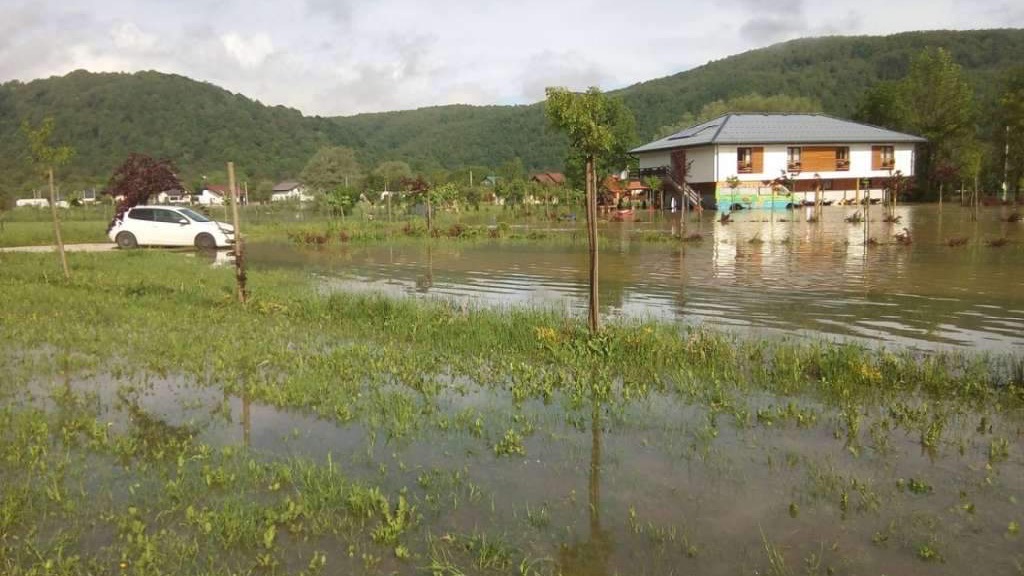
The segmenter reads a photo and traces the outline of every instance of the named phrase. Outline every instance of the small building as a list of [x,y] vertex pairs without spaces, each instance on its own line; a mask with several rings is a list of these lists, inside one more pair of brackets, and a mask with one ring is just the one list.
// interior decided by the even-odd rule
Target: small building
[[480,185],[488,187],[492,187],[496,186],[498,181],[498,177],[494,175],[489,175],[481,180]]
[[45,198],[24,198],[22,199],[16,199],[15,203],[15,207],[23,207],[46,208],[50,206],[49,200]]
[[270,199],[272,202],[289,201],[308,202],[314,199],[313,195],[308,194],[305,186],[298,182],[292,181],[285,181],[277,183],[273,188]]
[[623,178],[616,175],[609,175],[602,183],[601,195],[605,204],[612,205],[618,205],[620,199],[631,204],[642,202],[649,204],[655,200],[650,196],[651,189],[640,181],[635,179]]
[[167,191],[163,191],[157,194],[156,199],[157,203],[164,204],[183,204],[188,205],[192,204],[192,196],[185,190],[169,190]]
[[913,177],[915,146],[926,141],[916,136],[818,114],[737,114],[724,115],[631,150],[631,154],[638,159],[641,176],[663,177],[666,206],[671,197],[681,203],[683,194],[707,208],[728,209],[738,204],[746,208],[782,208],[812,199],[820,188],[824,202],[882,199],[889,179],[897,172],[906,177]]
[[554,172],[535,173],[531,178],[531,182],[535,182],[547,186],[564,186],[566,183],[566,179],[565,174]]
[[[225,185],[207,185],[199,194],[195,196],[195,203],[199,205],[211,206],[214,205],[221,205],[230,200],[230,187]],[[239,198],[241,194],[239,190]]]

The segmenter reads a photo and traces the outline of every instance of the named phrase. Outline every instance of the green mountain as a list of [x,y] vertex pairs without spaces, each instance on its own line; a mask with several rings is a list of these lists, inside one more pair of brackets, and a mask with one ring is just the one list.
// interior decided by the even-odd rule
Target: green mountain
[[[28,166],[20,123],[55,116],[57,139],[74,147],[77,155],[60,174],[66,186],[103,184],[114,167],[132,150],[175,160],[187,182],[194,182],[202,175],[220,178],[225,160],[234,160],[244,178],[273,180],[296,176],[315,149],[326,144],[352,146],[367,168],[385,160],[405,160],[418,170],[449,169],[472,165],[495,166],[518,156],[529,170],[561,169],[565,151],[564,138],[546,127],[541,104],[510,106],[443,106],[404,111],[329,118],[304,116],[294,109],[267,105],[203,82],[151,71],[132,74],[97,74],[79,70],[66,75],[24,83],[13,81],[0,85],[0,172],[4,173],[0,193],[19,194],[39,180]],[[795,40],[725,58],[688,71],[616,90],[636,115],[640,139],[713,101],[751,93],[809,96],[820,101],[828,113],[849,117],[865,89],[880,81],[898,79],[906,73],[911,56],[927,46],[948,48],[973,85],[983,133],[996,101],[1002,75],[1024,58],[1024,30],[1001,30],[911,32],[882,37],[831,37]]]

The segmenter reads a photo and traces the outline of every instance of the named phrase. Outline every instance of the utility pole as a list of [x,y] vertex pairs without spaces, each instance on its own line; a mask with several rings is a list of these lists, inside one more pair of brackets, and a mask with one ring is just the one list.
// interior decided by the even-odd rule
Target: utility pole
[[471,189],[473,186],[473,172],[471,168],[469,171],[469,185]]
[[1006,124],[1005,131],[1004,162],[1004,172],[1002,186],[1002,201],[1006,202],[1008,198],[1008,173],[1009,153],[1010,131],[1010,126]]
[[231,192],[234,233],[234,252],[235,262],[237,295],[240,303],[245,304],[248,296],[246,285],[246,274],[244,264],[244,256],[238,207],[239,197],[238,190],[235,184],[235,179],[234,166],[233,162],[228,162],[227,167],[229,179],[229,185]]

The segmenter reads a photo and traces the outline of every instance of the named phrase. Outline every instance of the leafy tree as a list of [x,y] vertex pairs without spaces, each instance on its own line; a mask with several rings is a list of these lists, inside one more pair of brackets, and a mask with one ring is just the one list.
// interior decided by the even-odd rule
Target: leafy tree
[[341,186],[354,186],[363,176],[355,151],[350,147],[322,147],[312,156],[301,173],[300,180],[315,191],[322,192],[333,190]]
[[391,190],[399,186],[403,186],[402,182],[411,178],[413,173],[410,167],[406,162],[400,161],[385,161],[378,165],[373,172],[373,176],[382,184],[389,184]]
[[68,265],[61,233],[60,222],[57,211],[57,201],[54,182],[54,169],[66,163],[75,152],[68,146],[53,147],[50,142],[55,123],[53,117],[47,117],[38,128],[34,128],[27,120],[22,123],[22,131],[28,142],[30,155],[34,166],[45,171],[48,177],[51,212],[55,236],[55,242],[65,278],[70,279],[70,270]]
[[963,77],[961,67],[954,62],[949,52],[941,48],[923,50],[912,60],[910,72],[903,82],[904,101],[907,112],[907,127],[929,141],[921,146],[918,154],[919,172],[925,177],[928,191],[939,181],[937,172],[940,166],[944,167],[955,164],[954,156],[958,144],[967,140],[973,134],[973,92]]
[[895,130],[906,130],[909,116],[901,82],[889,81],[877,84],[866,92],[859,103],[853,119],[866,123]]
[[520,179],[514,180],[499,180],[494,193],[504,200],[504,204],[506,208],[515,208],[523,204],[526,197],[527,191],[526,181]]
[[507,181],[520,180],[524,180],[526,176],[526,171],[523,163],[520,157],[516,156],[502,164],[497,173],[500,179]]
[[176,174],[175,166],[170,160],[164,159],[158,160],[144,154],[132,153],[125,160],[114,172],[110,178],[107,187],[107,193],[112,197],[123,196],[122,200],[117,203],[114,216],[108,227],[108,232],[130,208],[147,202],[150,197],[161,192],[182,190],[182,186]]
[[343,220],[345,218],[346,210],[358,203],[361,195],[359,188],[340,186],[329,191],[325,195],[325,202],[333,215],[340,215]]
[[997,134],[994,140],[1001,154],[998,155],[999,160],[1004,160],[1003,155],[1008,151],[1005,160],[1005,166],[998,166],[996,171],[1002,175],[1002,168],[1007,169],[1008,186],[1014,190],[1015,198],[1019,197],[1021,179],[1024,179],[1024,66],[1015,69],[1008,73],[1005,82],[1005,87],[999,101],[1000,105],[1000,124],[996,129]]
[[596,86],[583,93],[575,93],[560,87],[548,87],[546,91],[546,112],[551,125],[565,132],[569,139],[570,146],[584,158],[587,205],[587,222],[590,259],[590,292],[588,316],[588,324],[591,332],[596,333],[600,326],[598,308],[598,254],[596,226],[597,214],[597,201],[596,159],[603,155],[611,155],[621,146],[615,139],[622,134],[616,127],[616,123],[623,121],[622,101],[607,98]]

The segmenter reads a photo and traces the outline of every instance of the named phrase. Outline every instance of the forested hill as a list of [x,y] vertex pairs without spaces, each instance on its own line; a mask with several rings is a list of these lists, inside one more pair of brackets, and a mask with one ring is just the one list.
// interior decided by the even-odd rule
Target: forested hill
[[[541,105],[513,106],[450,106],[332,118],[308,117],[290,108],[270,106],[185,77],[152,72],[129,74],[96,74],[78,70],[68,75],[24,83],[10,81],[0,86],[0,192],[21,193],[32,179],[18,126],[24,118],[36,123],[46,116],[56,117],[56,138],[74,147],[77,155],[63,172],[67,185],[101,184],[128,152],[138,151],[175,160],[189,183],[202,174],[219,175],[225,160],[233,159],[247,178],[276,179],[296,176],[317,148],[326,144],[353,146],[367,169],[384,160],[404,160],[420,171],[471,165],[496,166],[518,155],[529,169],[560,168],[564,157],[564,139],[546,128]],[[948,48],[974,87],[982,123],[994,105],[1002,74],[1024,61],[1024,30],[914,32],[882,37],[834,37],[796,40],[718,60],[692,70],[616,90],[636,115],[640,139],[715,100],[752,93],[808,96],[820,100],[828,113],[849,117],[865,90],[879,81],[903,77],[913,54],[930,45]]]

